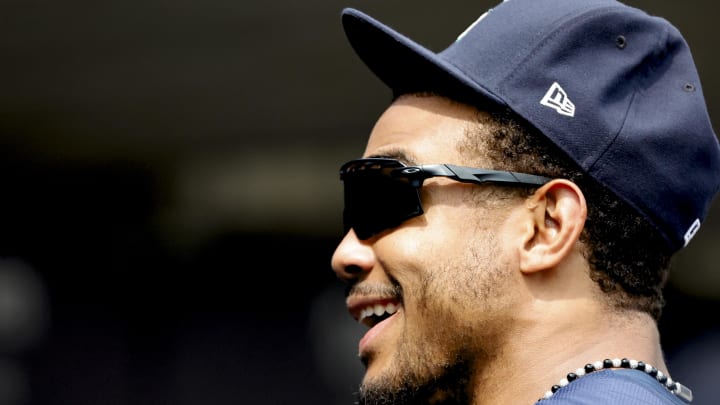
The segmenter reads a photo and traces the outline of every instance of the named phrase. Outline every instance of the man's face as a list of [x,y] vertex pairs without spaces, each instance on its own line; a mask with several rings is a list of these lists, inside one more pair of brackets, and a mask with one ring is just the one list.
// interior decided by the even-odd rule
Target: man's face
[[[468,403],[471,393],[466,388],[481,381],[488,371],[486,366],[502,349],[517,310],[518,294],[513,286],[520,282],[520,276],[514,272],[515,257],[504,242],[511,233],[506,219],[512,214],[512,203],[503,203],[485,186],[469,185],[442,178],[431,178],[420,189],[425,213],[363,241],[350,231],[337,248],[331,261],[337,276],[349,283],[347,303],[351,315],[370,328],[359,344],[359,355],[367,369],[361,386],[360,403]],[[364,157],[392,157],[409,164],[451,163],[460,165],[473,163],[462,158],[476,151],[462,151],[460,145],[468,146],[466,134],[468,126],[477,124],[477,110],[436,97],[408,97],[399,99],[388,108],[375,125],[368,142]]]

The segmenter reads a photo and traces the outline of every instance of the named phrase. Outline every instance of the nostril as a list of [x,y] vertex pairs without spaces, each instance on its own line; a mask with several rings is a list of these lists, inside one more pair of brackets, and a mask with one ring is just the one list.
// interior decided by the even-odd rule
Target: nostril
[[362,272],[362,268],[360,266],[354,265],[348,265],[350,266],[346,266],[344,270],[346,273],[354,275]]

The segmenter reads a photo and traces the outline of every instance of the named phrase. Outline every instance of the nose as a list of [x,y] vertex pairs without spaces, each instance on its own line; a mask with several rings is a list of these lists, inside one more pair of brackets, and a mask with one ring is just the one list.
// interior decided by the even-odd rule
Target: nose
[[364,274],[368,272],[373,268],[375,260],[374,252],[370,243],[364,242],[357,238],[354,230],[350,230],[345,236],[336,248],[331,260],[331,265],[338,278],[348,282],[360,277]]

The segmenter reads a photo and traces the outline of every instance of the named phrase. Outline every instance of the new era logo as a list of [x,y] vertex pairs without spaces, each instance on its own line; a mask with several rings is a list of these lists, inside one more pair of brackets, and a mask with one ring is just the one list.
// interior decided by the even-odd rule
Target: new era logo
[[687,231],[684,236],[684,245],[687,246],[690,241],[696,234],[699,229],[701,224],[699,219],[696,219],[692,224]]
[[574,117],[575,107],[568,97],[566,93],[558,83],[554,82],[548,90],[540,102],[543,105],[554,109],[560,114],[572,117]]

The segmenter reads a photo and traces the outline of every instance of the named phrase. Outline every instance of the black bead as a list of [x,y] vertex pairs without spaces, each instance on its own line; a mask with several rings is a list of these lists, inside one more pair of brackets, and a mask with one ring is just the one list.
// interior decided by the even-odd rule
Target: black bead
[[651,366],[651,370],[647,372],[650,375],[654,377],[657,375],[658,371],[656,368],[652,367]]
[[612,368],[613,366],[613,361],[610,359],[607,359],[603,360],[603,367],[606,368]]
[[630,368],[630,363],[629,359],[625,358],[624,357],[621,361],[621,367],[624,368]]
[[660,383],[664,384],[667,380],[667,376],[664,375],[658,378],[657,379]]
[[594,365],[590,363],[589,363],[584,366],[585,373],[591,373],[596,370],[595,369]]
[[667,388],[671,391],[675,391],[677,387],[676,383],[674,382],[673,381],[670,385],[666,385]]
[[566,377],[569,382],[571,382],[578,378],[577,374],[571,372],[569,373],[568,373]]
[[560,385],[553,385],[551,388],[551,392],[555,393],[557,391],[561,388]]
[[636,369],[644,371],[645,369],[646,364],[642,361],[638,361],[638,363]]

